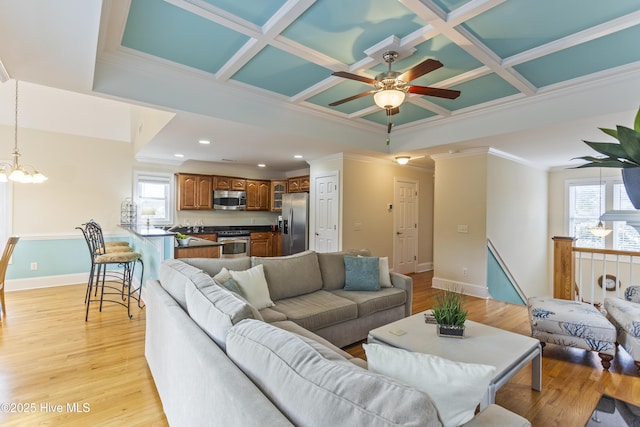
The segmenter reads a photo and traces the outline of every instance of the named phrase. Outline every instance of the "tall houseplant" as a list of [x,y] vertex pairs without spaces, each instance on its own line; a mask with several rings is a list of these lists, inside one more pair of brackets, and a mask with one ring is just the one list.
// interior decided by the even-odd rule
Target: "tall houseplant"
[[600,130],[616,139],[618,142],[606,143],[608,142],[597,142],[583,141],[590,147],[597,152],[604,155],[606,157],[583,156],[578,158],[589,162],[577,167],[579,168],[594,167],[621,168],[623,180],[626,190],[632,203],[636,209],[640,209],[640,107],[635,117],[633,129],[618,124],[615,129],[600,128]]

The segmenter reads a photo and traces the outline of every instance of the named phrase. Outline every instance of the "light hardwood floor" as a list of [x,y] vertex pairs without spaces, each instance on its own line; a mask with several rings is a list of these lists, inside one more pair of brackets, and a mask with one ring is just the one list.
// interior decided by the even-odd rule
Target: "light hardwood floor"
[[[88,322],[84,322],[84,284],[6,293],[8,316],[2,320],[0,331],[0,404],[0,426],[42,425],[92,425],[163,426],[167,424],[162,408],[144,357],[145,311],[135,308],[133,320],[127,320],[124,308],[111,304],[105,306],[101,314],[92,306]],[[609,394],[640,406],[640,377],[631,359],[622,349],[614,359],[610,372],[603,372],[597,355],[578,350],[549,345],[545,348],[543,360],[543,392],[537,392],[530,389],[530,366],[526,367],[497,393],[497,403],[528,418],[534,426],[584,426],[602,393]],[[467,298],[470,319],[526,335],[530,333],[526,308],[489,300]],[[414,313],[429,308],[433,300],[431,273],[414,274]],[[364,358],[364,353],[359,343],[346,348],[352,354]]]

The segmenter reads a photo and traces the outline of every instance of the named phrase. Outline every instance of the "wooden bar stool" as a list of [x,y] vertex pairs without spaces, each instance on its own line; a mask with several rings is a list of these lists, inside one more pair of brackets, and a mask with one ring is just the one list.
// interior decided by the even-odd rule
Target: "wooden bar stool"
[[0,260],[0,301],[1,305],[2,317],[6,316],[6,312],[5,295],[4,297],[5,289],[5,277],[8,266],[9,261],[11,257],[13,251],[19,239],[16,235],[8,239],[6,244],[4,250],[2,257]]

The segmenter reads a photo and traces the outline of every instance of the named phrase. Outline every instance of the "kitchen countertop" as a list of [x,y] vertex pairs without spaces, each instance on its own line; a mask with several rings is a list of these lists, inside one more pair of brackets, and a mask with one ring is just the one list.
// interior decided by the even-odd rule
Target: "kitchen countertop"
[[176,241],[176,248],[184,249],[200,247],[217,246],[221,246],[225,243],[220,242],[216,242],[209,240],[191,237],[189,241],[187,246],[178,246]]
[[120,225],[120,227],[137,235],[140,237],[163,237],[172,236],[176,234],[175,232],[171,232],[161,228],[157,228],[152,226],[148,227],[142,223],[137,225]]

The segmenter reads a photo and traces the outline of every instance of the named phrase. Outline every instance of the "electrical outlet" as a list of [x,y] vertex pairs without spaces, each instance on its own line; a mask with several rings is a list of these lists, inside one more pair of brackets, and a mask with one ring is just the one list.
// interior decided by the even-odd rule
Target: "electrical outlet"
[[463,266],[462,273],[463,271],[463,276],[466,276],[464,277],[468,276],[468,268],[464,267]]
[[31,270],[33,270],[34,271],[38,269],[38,263],[36,262],[32,262],[30,266]]

